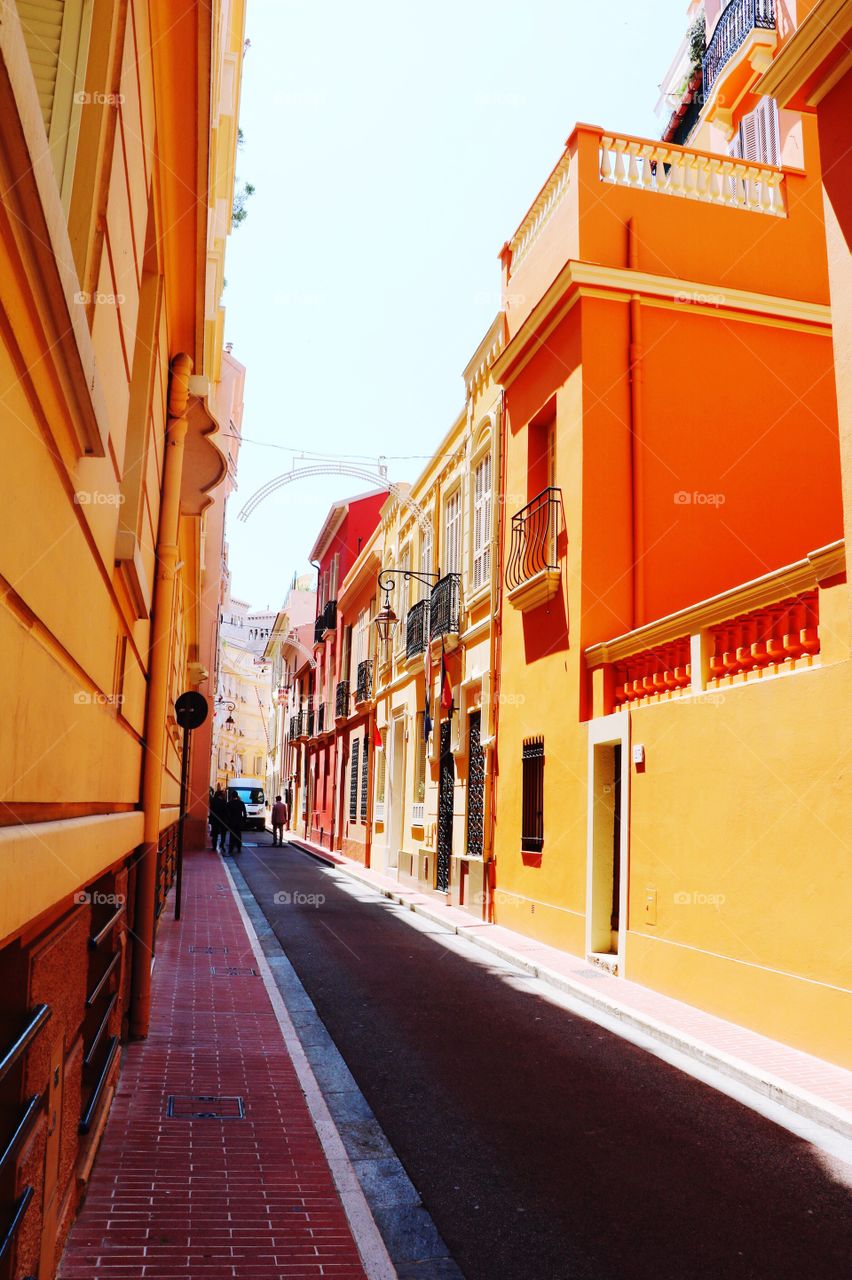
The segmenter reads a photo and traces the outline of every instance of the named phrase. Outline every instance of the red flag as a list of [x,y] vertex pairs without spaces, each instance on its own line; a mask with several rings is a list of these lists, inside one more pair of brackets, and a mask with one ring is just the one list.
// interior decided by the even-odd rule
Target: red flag
[[440,704],[442,709],[447,710],[451,719],[454,709],[454,700],[442,642],[441,669],[441,685]]
[[380,749],[383,747],[383,742],[381,732],[377,723],[374,720],[373,731],[373,747]]

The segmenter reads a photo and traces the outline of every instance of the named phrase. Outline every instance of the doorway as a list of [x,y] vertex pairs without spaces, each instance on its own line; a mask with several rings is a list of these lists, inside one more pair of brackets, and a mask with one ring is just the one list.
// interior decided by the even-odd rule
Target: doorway
[[391,770],[386,793],[390,808],[386,852],[386,864],[389,869],[397,869],[402,841],[405,803],[404,773],[405,757],[405,725],[403,716],[397,716],[393,722],[392,735]]
[[[606,733],[607,726],[600,720],[593,727],[605,740],[590,742],[589,815],[589,844],[586,948],[591,956],[613,956],[613,969],[618,958],[623,959],[627,919],[627,797],[629,776],[626,771],[627,753],[626,723],[623,734]],[[617,968],[623,970],[623,963],[618,963]]]

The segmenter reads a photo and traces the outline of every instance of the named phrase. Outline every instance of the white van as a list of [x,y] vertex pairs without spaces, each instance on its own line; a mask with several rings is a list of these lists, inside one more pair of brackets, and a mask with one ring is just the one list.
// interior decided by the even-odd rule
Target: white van
[[263,783],[259,778],[242,776],[230,780],[227,785],[228,796],[236,792],[245,805],[246,811],[245,829],[251,829],[264,830],[266,825],[265,797]]

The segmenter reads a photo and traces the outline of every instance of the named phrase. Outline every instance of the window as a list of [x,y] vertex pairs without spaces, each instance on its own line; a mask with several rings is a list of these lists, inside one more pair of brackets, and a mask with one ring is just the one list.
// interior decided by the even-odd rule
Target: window
[[544,826],[543,819],[543,798],[544,752],[543,737],[524,740],[522,754],[522,824],[521,845],[522,851],[533,852],[541,852],[543,847]]
[[85,88],[92,8],[81,0],[30,0],[18,8],[23,33],[29,55],[52,159],[64,207],[68,209],[82,110],[82,92]]
[[427,746],[424,729],[424,712],[417,712],[416,721],[415,764],[413,784],[413,804],[423,804],[425,797]]
[[447,500],[445,510],[445,536],[443,574],[459,572],[460,564],[461,503],[458,489]]
[[386,761],[384,748],[377,749],[375,762],[376,778],[376,801],[378,805],[384,803],[385,797]]
[[729,146],[729,153],[735,157],[776,166],[781,165],[781,154],[779,116],[776,102],[772,97],[764,96],[755,109],[743,117],[738,127],[737,132]]
[[[401,623],[396,629],[396,648],[401,649],[405,648],[406,634],[406,622],[410,600],[410,580],[400,575],[399,582],[399,606],[398,615]],[[403,574],[411,569],[410,549],[406,547],[401,553],[399,567]]]
[[474,471],[474,514],[473,587],[476,591],[487,582],[490,576],[491,526],[491,509],[492,461],[490,451],[481,461]]
[[428,526],[422,530],[421,539],[420,568],[422,573],[427,576],[433,572],[433,535],[431,521]]
[[360,818],[362,822],[366,822],[367,817],[368,799],[369,753],[368,746],[368,740],[365,733],[362,754]]
[[350,795],[349,814],[350,820],[356,820],[358,809],[358,772],[360,740],[355,738],[352,743],[352,748],[350,778]]

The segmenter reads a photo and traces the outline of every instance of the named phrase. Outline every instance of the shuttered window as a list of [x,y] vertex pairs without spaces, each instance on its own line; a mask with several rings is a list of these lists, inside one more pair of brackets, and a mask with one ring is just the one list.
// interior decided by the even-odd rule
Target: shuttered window
[[458,490],[448,498],[445,509],[445,536],[444,559],[442,570],[444,574],[459,572],[460,564],[460,537],[461,513],[460,494]]
[[360,740],[355,738],[352,743],[352,751],[350,771],[350,795],[349,814],[350,820],[357,820],[358,790],[358,771]]
[[522,832],[521,845],[522,851],[533,852],[541,852],[543,847],[544,826],[543,817],[543,802],[544,746],[542,737],[524,740],[522,752]]
[[367,736],[365,734],[363,745],[361,775],[361,794],[360,813],[361,821],[365,822],[367,818],[368,800],[369,754]]
[[473,587],[475,591],[487,582],[490,575],[492,480],[492,460],[489,452],[476,468],[474,475],[474,538]]
[[17,8],[32,69],[57,180],[64,204],[68,204],[79,130],[82,105],[77,99],[85,84],[92,7],[81,0],[18,0]]
[[776,100],[767,96],[762,98],[756,108],[741,119],[737,132],[729,146],[729,153],[734,157],[777,166],[781,166],[781,150],[779,116]]

